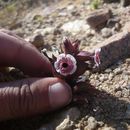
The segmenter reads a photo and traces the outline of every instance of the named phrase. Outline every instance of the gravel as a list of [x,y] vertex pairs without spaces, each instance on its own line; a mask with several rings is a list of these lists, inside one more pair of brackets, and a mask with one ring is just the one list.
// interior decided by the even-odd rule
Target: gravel
[[[81,40],[81,49],[85,50],[90,51],[100,46],[103,50],[102,57],[101,57],[104,62],[101,64],[104,69],[100,72],[91,73],[86,71],[85,76],[89,79],[91,84],[95,86],[96,91],[87,91],[87,94],[90,99],[89,104],[81,104],[81,105],[72,103],[62,110],[43,117],[42,115],[35,117],[31,119],[23,119],[12,121],[7,121],[0,124],[0,130],[54,130],[52,129],[61,130],[129,130],[130,128],[130,87],[130,59],[128,54],[130,45],[124,47],[129,41],[130,35],[127,28],[124,28],[125,23],[129,24],[130,6],[119,8],[121,6],[119,2],[113,3],[102,4],[101,9],[111,9],[113,16],[112,18],[115,19],[116,23],[120,24],[119,28],[114,30],[114,35],[112,29],[118,25],[114,24],[108,27],[106,23],[104,28],[97,30],[93,29],[86,21],[86,17],[93,12],[89,7],[89,2],[85,2],[84,0],[76,0],[75,2],[67,1],[61,1],[58,3],[54,3],[44,7],[38,7],[33,10],[28,10],[26,15],[21,22],[19,27],[13,29],[13,32],[19,33],[23,38],[29,41],[40,33],[42,35],[41,39],[42,40],[38,39],[40,44],[36,42],[35,43],[39,50],[43,49],[42,45],[47,48],[50,52],[53,45],[59,48],[60,45],[64,36],[68,36],[72,39],[77,39],[77,38]],[[26,77],[19,71],[13,71],[12,75],[11,70],[9,67],[8,71],[0,71],[0,82],[9,81],[19,79]],[[113,48],[113,43],[117,42],[117,46]],[[106,18],[110,20],[110,16]]]

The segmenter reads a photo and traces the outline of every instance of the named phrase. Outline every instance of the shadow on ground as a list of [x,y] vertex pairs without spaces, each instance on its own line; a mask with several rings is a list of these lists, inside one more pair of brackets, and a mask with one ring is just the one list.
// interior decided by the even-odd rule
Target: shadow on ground
[[[72,103],[68,106],[67,107],[67,109],[71,107],[76,105],[82,112],[81,118],[82,117],[86,115],[93,116],[97,121],[101,121],[110,126],[116,129],[118,129],[118,127],[123,128],[120,130],[127,130],[127,124],[130,124],[130,115],[127,115],[126,113],[127,107],[129,104],[129,102],[128,102],[123,99],[120,100],[112,95],[107,93],[108,92],[102,91],[102,92],[98,90],[94,91],[96,90],[92,88],[88,88],[83,92],[87,91],[86,95],[91,95],[90,102],[85,108],[83,106],[85,105],[81,104],[79,105]],[[65,110],[66,108],[63,108],[63,109],[56,112],[45,116],[40,116],[34,117],[30,119],[24,119],[14,120],[3,122],[0,123],[0,130],[51,130],[55,129],[55,128],[45,129],[44,125],[48,124],[48,122],[51,122],[59,113],[59,111],[61,112]]]

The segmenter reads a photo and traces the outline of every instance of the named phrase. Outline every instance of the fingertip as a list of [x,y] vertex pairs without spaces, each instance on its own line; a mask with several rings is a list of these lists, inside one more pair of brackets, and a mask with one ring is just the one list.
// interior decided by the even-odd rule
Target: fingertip
[[[36,98],[35,103],[37,104],[38,102],[38,107],[36,108],[39,108],[35,111],[44,113],[48,112],[53,111],[60,108],[65,106],[69,104],[71,102],[72,98],[72,92],[71,88],[65,81],[55,77],[47,77],[49,78],[45,78],[39,79],[39,78],[35,80],[35,78],[33,81],[30,88],[31,88],[33,95],[35,95],[35,100]],[[32,82],[32,79],[31,80]]]
[[53,84],[49,86],[49,97],[50,105],[52,109],[56,109],[64,106],[69,104],[72,99],[72,94],[70,86],[66,83],[64,81],[60,80],[60,81]]

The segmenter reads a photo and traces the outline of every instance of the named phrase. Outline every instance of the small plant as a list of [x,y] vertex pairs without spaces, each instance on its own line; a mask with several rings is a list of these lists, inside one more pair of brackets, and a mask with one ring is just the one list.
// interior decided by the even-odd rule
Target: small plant
[[9,12],[12,13],[16,11],[16,4],[14,2],[13,4],[7,5],[6,9],[8,13]]
[[52,57],[49,57],[46,52],[43,52],[45,56],[47,56],[51,63],[52,63],[53,69],[53,73],[55,77],[58,77],[63,79],[69,84],[73,87],[74,86],[75,86],[78,81],[79,77],[87,70],[91,70],[90,71],[94,68],[99,67],[100,63],[100,57],[99,57],[101,49],[96,49],[94,53],[90,53],[86,51],[83,51],[79,50],[79,46],[80,42],[79,40],[72,41],[69,39],[64,37],[63,44],[61,44],[61,50],[58,50],[59,54],[56,56],[52,55]]
[[48,58],[52,64],[53,68],[52,67],[54,77],[58,77],[64,80],[71,86],[73,94],[73,101],[79,102],[80,101],[87,102],[86,93],[85,93],[84,97],[83,94],[79,94],[81,95],[76,97],[76,93],[81,92],[78,90],[82,87],[79,86],[78,88],[78,84],[88,83],[86,84],[87,88],[88,88],[92,86],[89,82],[89,80],[87,80],[88,82],[82,80],[82,76],[86,70],[91,71],[94,69],[92,68],[98,68],[100,64],[100,54],[101,48],[94,50],[96,51],[92,53],[86,52],[88,51],[83,51],[79,50],[79,46],[80,42],[79,40],[71,41],[70,39],[66,38],[64,38],[63,41],[62,45],[61,43],[61,47],[60,51],[58,48],[57,56],[53,55],[50,58],[47,54],[47,52],[43,51],[42,51],[47,58],[48,56]]
[[90,4],[91,9],[98,9],[101,4],[101,0],[92,0],[92,2]]

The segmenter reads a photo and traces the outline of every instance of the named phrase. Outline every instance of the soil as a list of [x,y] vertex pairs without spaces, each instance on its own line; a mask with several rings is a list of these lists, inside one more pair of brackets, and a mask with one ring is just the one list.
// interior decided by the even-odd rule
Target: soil
[[[126,59],[121,59],[103,71],[99,73],[92,73],[88,71],[83,76],[91,81],[89,82],[97,89],[95,93],[91,88],[88,92],[90,98],[89,103],[85,104],[80,104],[70,103],[67,107],[45,116],[41,115],[32,118],[24,119],[13,120],[0,123],[0,130],[54,130],[52,129],[61,130],[130,130],[130,65],[130,58],[124,58]],[[118,2],[102,3],[98,3],[98,9],[111,9],[112,15],[108,22],[99,29],[94,29],[86,23],[86,19],[89,13],[98,10],[93,8],[91,1],[87,0],[77,0],[73,1],[69,0],[61,0],[59,1],[50,1],[49,3],[43,2],[40,6],[36,4],[31,7],[26,8],[26,12],[24,17],[20,17],[16,20],[14,24],[0,25],[3,27],[11,30],[18,35],[22,37],[26,40],[32,42],[40,51],[45,47],[49,53],[60,47],[60,45],[64,36],[68,36],[72,39],[77,39],[81,40],[81,44],[80,49],[89,51],[94,47],[99,45],[105,40],[112,36],[112,35],[117,34],[123,31],[126,23],[130,23],[130,5],[124,7]],[[21,79],[25,77],[23,73],[16,69],[12,68],[3,68],[0,74],[1,75],[0,80],[2,82],[6,82],[12,80]],[[59,121],[56,121],[58,117],[67,111],[68,111],[72,108],[75,108],[80,114],[75,120],[71,119],[66,123],[64,128],[58,127],[63,123],[63,119],[58,118]],[[44,37],[37,40],[40,42],[35,42],[35,37],[40,34]],[[129,28],[125,28],[126,31]],[[68,119],[65,116],[64,119]]]

